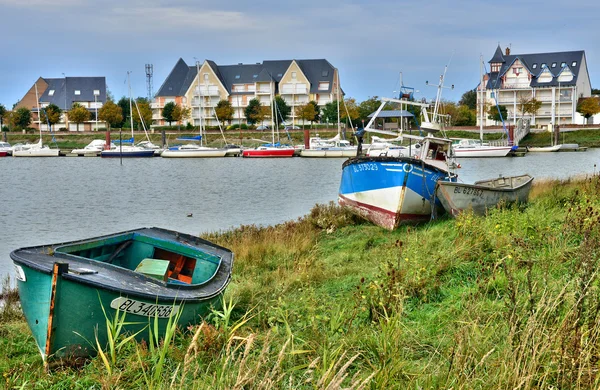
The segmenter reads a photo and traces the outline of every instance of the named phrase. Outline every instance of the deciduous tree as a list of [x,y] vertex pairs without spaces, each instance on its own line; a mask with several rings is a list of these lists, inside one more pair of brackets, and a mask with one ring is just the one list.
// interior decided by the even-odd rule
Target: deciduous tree
[[477,93],[479,93],[475,90],[469,90],[464,93],[458,103],[459,105],[463,105],[467,106],[470,110],[475,110],[477,106]]
[[31,122],[31,111],[25,107],[21,107],[14,111],[12,113],[9,118],[12,126],[16,128],[23,129],[27,128]]
[[151,125],[152,121],[152,111],[149,103],[146,98],[141,97],[137,98],[133,107],[132,106],[133,112],[133,117],[136,127],[139,127],[142,123],[140,119],[140,112],[142,120],[143,120],[143,124],[147,129]]
[[225,126],[227,121],[230,125],[233,118],[234,110],[230,102],[225,99],[221,99],[217,104],[215,109],[216,115],[219,121]]
[[98,115],[100,120],[106,122],[108,126],[109,130],[113,127],[119,127],[123,122],[123,116],[121,107],[113,102],[112,100],[108,100],[99,110]]
[[122,115],[123,117],[121,123],[114,127],[119,127],[121,128],[126,127],[130,127],[130,123],[129,119],[131,114],[130,111],[130,105],[129,98],[125,97],[122,97],[117,103],[117,104],[121,109]]
[[315,113],[315,109],[313,105],[309,102],[309,103],[295,107],[295,116],[303,120],[303,127],[305,123],[305,121],[310,121],[314,119]]
[[578,104],[576,110],[588,121],[590,117],[599,113],[600,113],[600,98],[594,97],[589,97],[581,100]]
[[343,104],[344,105],[340,104],[340,118],[348,124],[351,122],[355,122],[360,116],[358,106],[354,98],[348,98],[343,100]]
[[456,116],[452,121],[454,125],[459,126],[476,126],[476,116],[474,110],[470,109],[467,105],[459,105],[456,111]]
[[177,122],[178,124],[178,131],[180,128],[180,124],[181,126],[182,121],[189,118],[191,113],[191,109],[189,107],[185,107],[178,104],[176,104],[174,110],[173,108],[172,116],[173,120]]
[[538,110],[542,107],[542,102],[534,98],[532,98],[527,100],[523,106],[522,111],[523,113],[527,113],[533,116],[537,114]]
[[0,104],[0,129],[4,128],[3,127],[3,121],[6,116],[7,111],[4,105]]
[[277,113],[276,114],[278,118],[282,122],[286,122],[288,119],[291,113],[291,108],[285,101],[281,96],[276,96],[274,100]]
[[314,117],[310,120],[312,125],[315,122],[319,122],[320,120],[320,109],[316,101],[312,100],[307,104],[311,104],[313,106],[315,113]]
[[373,96],[363,101],[358,105],[359,113],[359,119],[366,122],[370,119],[368,116],[373,113],[379,108],[381,104],[381,99],[377,96]]
[[337,101],[333,101],[326,104],[325,105],[322,110],[322,120],[328,123],[337,123],[338,114],[337,105]]
[[264,110],[261,109],[261,105],[259,99],[251,99],[248,104],[244,111],[244,114],[249,125],[250,124],[255,124],[264,121]]
[[497,106],[493,105],[489,107],[488,114],[488,119],[493,120],[497,122],[507,119],[507,110],[506,106],[501,105]]
[[41,110],[40,120],[44,123],[47,123],[51,127],[55,124],[59,123],[61,118],[62,110],[56,104],[50,104]]
[[92,114],[84,107],[78,103],[74,103],[72,107],[68,112],[69,120],[77,124],[77,131],[79,131],[79,124],[90,120]]
[[173,116],[173,112],[175,109],[176,105],[174,102],[170,102],[165,104],[162,110],[162,116],[169,124],[171,127],[171,123],[175,120]]

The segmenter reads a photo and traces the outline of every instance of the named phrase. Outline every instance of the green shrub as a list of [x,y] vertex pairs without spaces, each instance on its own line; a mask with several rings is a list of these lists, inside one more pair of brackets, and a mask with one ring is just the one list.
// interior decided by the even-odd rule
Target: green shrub
[[186,130],[190,130],[194,129],[194,127],[189,121],[186,126]]
[[9,127],[5,125],[5,126],[2,127],[1,131],[5,132],[9,132],[10,131]]
[[249,128],[247,124],[242,123],[241,126],[240,124],[241,129],[246,130]]
[[228,125],[227,130],[232,130],[239,129],[240,125],[238,124],[233,124],[229,126]]

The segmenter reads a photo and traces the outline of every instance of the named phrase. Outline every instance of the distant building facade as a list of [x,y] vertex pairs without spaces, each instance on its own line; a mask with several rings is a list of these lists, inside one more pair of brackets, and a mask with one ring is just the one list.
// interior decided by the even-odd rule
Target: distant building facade
[[[105,77],[77,77],[55,78],[44,78],[40,77],[17,104],[14,109],[25,107],[32,111],[32,122],[31,127],[37,128],[41,127],[43,131],[49,130],[46,123],[40,123],[38,112],[38,108],[42,109],[50,104],[54,104],[63,110],[60,123],[54,124],[54,129],[66,128],[70,131],[77,131],[77,124],[69,122],[67,111],[71,109],[74,103],[78,103],[90,111],[92,120],[79,125],[79,131],[86,131],[95,130],[97,123],[95,119],[97,111],[101,108],[106,101],[106,84]],[[98,122],[103,128],[105,123]]]
[[244,111],[251,99],[258,99],[263,106],[269,106],[271,99],[279,94],[292,109],[288,123],[297,121],[294,110],[296,106],[304,105],[312,100],[316,101],[319,107],[336,100],[338,76],[337,70],[326,59],[265,61],[254,64],[218,65],[209,59],[190,67],[180,58],[158,91],[152,104],[154,126],[162,126],[166,124],[162,116],[162,110],[167,103],[172,102],[191,108],[191,118],[187,121],[197,127],[201,120],[204,125],[211,126],[219,125],[214,111],[220,100],[229,100],[234,110],[232,123],[246,123]]
[[[501,105],[506,106],[508,114],[507,123],[515,124],[520,118],[528,118],[532,125],[565,124],[584,124],[584,119],[576,110],[578,99],[591,96],[591,85],[584,51],[576,51],[530,54],[511,54],[509,48],[503,53],[499,45],[489,63],[489,71],[483,76],[483,84],[478,86],[478,104],[481,98],[481,88],[483,88],[484,100],[486,107]],[[531,98],[541,101],[541,107],[535,114],[521,113],[520,103]],[[486,111],[483,119],[485,125],[492,125],[496,123],[489,119]],[[477,125],[482,120],[479,108],[477,114]]]

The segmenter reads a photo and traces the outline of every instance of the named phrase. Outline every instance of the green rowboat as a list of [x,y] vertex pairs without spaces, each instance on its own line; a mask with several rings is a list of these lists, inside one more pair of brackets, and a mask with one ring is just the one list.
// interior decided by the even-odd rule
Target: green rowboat
[[158,318],[159,332],[163,335],[170,317],[180,313],[178,325],[183,327],[197,323],[214,307],[219,307],[221,297],[231,278],[233,255],[231,251],[194,236],[158,228],[143,228],[79,241],[17,249],[10,254],[14,263],[22,309],[44,361],[51,358],[69,358],[96,355],[96,338],[103,347],[107,342],[106,316],[111,320],[119,313],[126,313],[124,331],[135,335],[138,340],[148,339],[148,331],[141,331]]

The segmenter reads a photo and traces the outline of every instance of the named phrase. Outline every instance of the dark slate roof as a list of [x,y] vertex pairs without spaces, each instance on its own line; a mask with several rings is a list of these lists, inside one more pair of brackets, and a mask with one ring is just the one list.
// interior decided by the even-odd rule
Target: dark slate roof
[[[232,84],[245,84],[257,82],[268,82],[273,80],[278,84],[293,60],[267,60],[260,63],[253,64],[217,65],[214,61],[206,60],[208,64],[231,95]],[[326,59],[309,59],[307,60],[296,60],[297,64],[310,82],[310,93],[331,92],[333,86],[334,68]],[[181,96],[185,94],[196,76],[196,67],[187,65],[181,57],[155,96]],[[329,82],[329,90],[318,90],[320,81]]]
[[[414,117],[414,115],[410,112],[406,110],[383,110],[376,116],[379,118],[390,118],[409,117]],[[374,116],[375,112],[374,112],[367,116],[370,118]]]
[[189,88],[197,72],[197,68],[194,66],[188,66],[182,58],[180,58],[155,95],[160,97],[171,96],[182,96]]
[[[69,110],[74,102],[92,102],[96,101],[106,103],[106,84],[105,77],[68,77],[66,78],[45,78],[44,80],[48,83],[48,87],[39,98],[40,102],[58,105],[63,110]],[[99,95],[95,98],[93,94],[94,90],[99,90]],[[75,95],[76,90],[80,91],[80,95]],[[51,97],[50,91],[55,91]]]
[[[503,57],[505,61],[502,65],[499,73],[491,73],[486,88],[491,89],[499,88],[501,84],[497,79],[505,74],[514,62],[519,59],[524,66],[533,76],[530,87],[550,87],[558,85],[558,76],[562,70],[561,65],[564,61],[574,75],[573,79],[569,82],[561,82],[561,85],[576,85],[584,57],[585,51],[575,51],[547,53],[525,54],[510,55]],[[542,71],[542,64],[545,63],[553,76],[553,80],[549,82],[543,83],[538,83],[538,77]],[[552,68],[552,63],[556,63],[556,67]],[[572,66],[573,62],[575,62],[576,66]],[[535,63],[536,68],[533,67]]]
[[[334,68],[326,59],[313,59],[311,60],[300,60],[296,61],[305,75],[311,83],[310,89],[310,93],[330,92],[333,86]],[[329,82],[329,87],[326,91],[318,89],[319,82]]]
[[490,63],[503,63],[505,62],[500,45],[498,45],[498,46],[493,57],[492,58],[489,62]]

